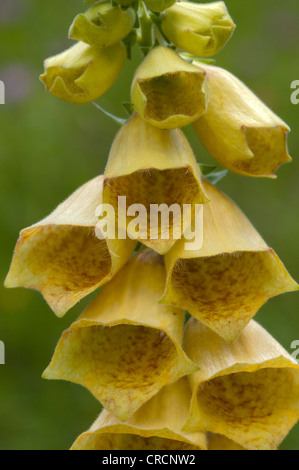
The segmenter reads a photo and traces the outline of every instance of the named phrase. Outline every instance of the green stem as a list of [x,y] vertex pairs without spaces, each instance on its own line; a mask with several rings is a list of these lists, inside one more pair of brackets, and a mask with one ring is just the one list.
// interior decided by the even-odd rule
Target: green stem
[[145,56],[154,45],[154,25],[151,18],[149,13],[143,1],[141,0],[139,2],[138,18],[139,16],[139,28],[137,32],[137,41],[143,52]]

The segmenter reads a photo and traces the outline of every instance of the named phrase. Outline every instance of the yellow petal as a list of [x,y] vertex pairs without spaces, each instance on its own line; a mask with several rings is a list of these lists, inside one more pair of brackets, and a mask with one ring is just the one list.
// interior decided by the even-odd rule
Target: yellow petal
[[[179,213],[183,215],[183,206],[189,204],[192,212],[197,204],[202,204],[208,201],[202,188],[200,171],[192,151],[183,133],[179,130],[161,130],[147,123],[136,113],[127,122],[115,138],[105,172],[105,182],[103,196],[104,203],[112,205],[118,217],[120,226],[128,232],[129,236],[137,239],[149,247],[162,254],[168,251],[181,236],[184,230],[184,217],[169,217],[159,222],[156,228],[152,222],[151,211],[157,206],[166,205],[168,209],[174,204],[178,205]],[[126,209],[135,204],[140,204],[145,208],[145,212],[139,214],[141,220],[137,232],[131,224],[136,215],[124,218],[120,215],[123,211],[118,211],[119,202],[118,197],[126,197]]]
[[44,375],[48,379],[65,379],[85,386],[104,406],[109,411],[122,420],[129,419],[142,405],[159,391],[162,387],[195,370],[195,366],[183,352],[181,348],[184,312],[170,306],[162,306],[158,302],[165,284],[165,269],[162,257],[151,250],[145,248],[127,264],[110,283],[106,285],[92,304],[61,338],[51,363]]
[[63,316],[74,304],[106,282],[128,261],[137,243],[129,239],[125,240],[101,240],[96,237],[95,230],[97,219],[95,215],[96,207],[102,203],[103,176],[100,176],[87,183],[79,189],[64,202],[49,216],[37,224],[22,231],[16,247],[11,267],[7,277],[5,285],[10,288],[23,287],[34,289],[40,291],[50,306],[58,316]]
[[150,123],[162,129],[169,129],[182,127],[194,121],[200,116],[206,112],[209,96],[205,72],[200,70],[200,68],[188,63],[178,55],[170,48],[160,46],[155,48],[150,52],[136,71],[131,90],[132,101],[139,114]]
[[199,429],[222,435],[249,450],[275,450],[299,419],[299,366],[283,348],[260,326],[252,320],[244,330],[235,344],[231,345],[227,343],[211,330],[195,319],[191,319],[186,326],[184,341],[184,348],[190,358],[199,366],[200,370],[189,377],[193,395],[189,418],[186,425],[183,429],[190,432],[195,432]]
[[86,43],[92,45],[100,47],[108,47],[117,43],[130,33],[134,25],[136,17],[134,10],[131,8],[123,9],[119,6],[112,6],[110,2],[106,1],[105,2],[97,3],[91,7],[84,13],[78,14],[70,28],[69,37]]
[[290,130],[288,126],[265,105],[240,81],[234,76],[222,68],[200,64],[200,68],[206,71],[210,90],[210,99],[207,112],[194,123],[194,127],[199,137],[210,153],[215,159],[230,170],[247,176],[266,177],[275,177],[274,173],[281,164],[291,161],[287,148],[287,135]]
[[203,247],[199,250],[186,249],[184,239],[178,241],[173,248],[165,257],[168,276],[163,302],[172,304],[189,311],[192,315],[200,320],[228,341],[234,341],[250,320],[267,300],[276,295],[290,291],[298,290],[298,284],[290,277],[283,264],[273,250],[269,248],[239,208],[226,196],[209,182],[204,181],[205,192],[211,201],[203,207]]
[[208,57],[214,55],[221,50],[230,38],[235,28],[235,25],[227,10],[224,2],[217,2],[205,4],[198,4],[190,2],[177,2],[170,8],[165,11],[162,16],[162,30],[169,40],[179,48],[196,56],[201,57]]
[[91,428],[80,436],[72,446],[72,450],[205,450],[207,446],[205,434],[201,432],[191,433],[182,432],[181,429],[185,421],[188,414],[191,397],[191,393],[186,377],[173,384],[165,387],[149,401],[141,407],[139,411],[126,423],[121,422],[107,411],[104,410]]
[[82,42],[78,42],[73,46],[62,53],[56,56],[49,58],[45,61],[45,70],[44,74],[40,76],[41,81],[45,84],[47,91],[57,97],[70,102],[79,104],[91,102],[103,95],[114,83],[117,79],[124,65],[127,56],[125,47],[123,43],[119,43],[107,48],[101,48],[89,45]]

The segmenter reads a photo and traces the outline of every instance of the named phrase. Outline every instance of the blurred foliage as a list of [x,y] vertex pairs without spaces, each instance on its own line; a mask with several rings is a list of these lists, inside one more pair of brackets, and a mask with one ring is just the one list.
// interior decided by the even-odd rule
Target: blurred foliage
[[[68,28],[74,16],[85,8],[82,0],[53,0],[47,3],[36,0],[0,0],[0,79],[6,83],[6,106],[0,106],[0,135],[1,253],[0,276],[3,285],[19,230],[41,219],[63,199],[80,185],[103,171],[117,126],[92,105],[71,105],[46,94],[43,86],[38,80],[44,59],[64,49],[71,42],[66,39]],[[229,174],[219,185],[239,204],[267,241],[278,253],[293,276],[299,280],[298,244],[299,228],[298,210],[299,166],[299,107],[290,103],[290,83],[299,77],[298,63],[299,47],[299,0],[226,0],[227,5],[237,25],[237,30],[227,47],[216,56],[217,64],[236,74],[292,127],[289,146],[294,162],[280,168],[278,180],[255,179]],[[0,366],[0,449],[67,449],[78,434],[87,429],[100,411],[100,406],[86,390],[70,383],[43,381],[40,377],[50,358],[61,333],[78,315],[90,299],[85,300],[62,320],[57,319],[37,293],[21,290],[7,290],[0,288],[0,339],[6,344],[6,366]],[[299,337],[299,295],[289,294],[271,300],[258,312],[257,319],[290,351],[291,342]],[[130,100],[129,91],[134,70],[140,59],[139,51],[134,51],[133,60],[127,64],[117,84],[98,101],[101,106],[120,116],[127,117],[120,103]],[[191,128],[185,128],[199,162],[207,164],[214,163],[200,143]],[[282,446],[283,449],[299,449],[299,426],[296,426]]]

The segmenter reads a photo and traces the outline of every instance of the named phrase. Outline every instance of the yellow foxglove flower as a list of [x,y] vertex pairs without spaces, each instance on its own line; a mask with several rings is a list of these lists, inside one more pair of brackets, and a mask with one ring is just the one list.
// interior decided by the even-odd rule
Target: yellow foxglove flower
[[208,433],[208,450],[214,451],[233,450],[245,450],[243,447],[231,440],[221,435],[216,434]]
[[164,12],[162,18],[162,30],[169,40],[178,47],[187,52],[199,57],[207,57],[212,56],[221,50],[230,38],[235,28],[235,25],[227,10],[224,1],[205,4],[198,4],[190,2],[182,2],[175,3],[175,4]]
[[184,312],[171,306],[164,306],[158,303],[164,287],[166,274],[162,257],[151,250],[145,248],[127,264],[110,283],[105,286],[95,300],[82,315],[63,335],[58,345],[51,363],[44,374],[44,378],[68,380],[85,386],[103,405],[108,411],[122,420],[127,420],[147,401],[166,385],[196,370],[195,366],[187,357],[181,348],[184,317]]
[[175,0],[144,0],[144,1],[146,5],[151,11],[156,12],[161,12],[170,7],[177,1]]
[[182,127],[194,121],[206,112],[209,96],[205,72],[184,60],[170,48],[160,46],[153,49],[147,56],[136,71],[132,86],[131,93],[132,101],[139,114],[150,123],[162,129],[168,129]]
[[69,31],[69,37],[86,43],[92,45],[100,47],[109,47],[119,42],[130,33],[134,25],[136,17],[134,10],[131,7],[124,10],[119,6],[112,6],[111,1],[104,1],[106,2],[97,3],[91,7],[84,13],[77,15]]
[[119,240],[97,239],[95,231],[97,219],[95,215],[96,207],[102,203],[103,176],[100,176],[87,183],[79,189],[64,202],[49,216],[37,224],[23,230],[18,241],[9,273],[6,280],[6,287],[25,287],[40,291],[50,306],[58,316],[62,316],[81,299],[109,280],[129,259],[137,244],[131,240]]
[[[184,229],[183,224],[184,217],[179,217],[183,212],[183,205],[190,205],[190,208],[194,208],[195,204],[202,204],[208,201],[202,188],[200,171],[192,151],[183,133],[179,130],[162,130],[150,125],[136,113],[126,122],[114,140],[105,172],[105,182],[103,196],[104,203],[112,205],[118,215],[119,226],[131,237],[136,238],[149,247],[162,254],[168,251],[181,236]],[[166,206],[170,209],[174,204],[179,213],[171,218],[171,214],[157,224],[154,224],[154,209]],[[125,205],[124,210],[119,211],[120,203],[119,197],[125,197]],[[127,207],[133,210],[128,217],[124,217]],[[134,217],[139,211],[137,231]]]
[[199,430],[220,434],[249,450],[275,450],[280,444],[299,419],[299,366],[283,348],[260,326],[252,320],[244,330],[236,343],[232,345],[228,344],[211,330],[195,319],[191,319],[186,326],[184,345],[188,355],[201,369],[189,377],[193,395],[189,418],[183,429],[189,432],[195,432]]
[[285,292],[298,290],[298,284],[290,277],[283,264],[273,250],[269,248],[239,208],[226,196],[209,182],[204,181],[204,188],[210,200],[203,208],[203,247],[198,250],[186,250],[184,239],[178,241],[169,253],[165,257],[168,275],[166,290],[162,300],[187,310],[221,336],[228,341],[234,341],[263,304],[271,297]]
[[47,91],[57,97],[69,102],[80,104],[93,101],[105,93],[114,83],[117,79],[124,65],[127,55],[125,46],[121,42],[108,48],[101,48],[89,45],[82,42],[78,42],[73,46],[65,51],[53,57],[49,58],[45,61],[45,73],[40,76],[41,81],[45,84]]
[[212,156],[219,162],[230,170],[247,176],[264,177],[275,177],[274,172],[281,164],[291,161],[287,148],[287,135],[289,131],[289,127],[253,94],[243,83],[230,73],[222,68],[200,64],[200,68],[206,70],[210,91],[210,99],[207,112],[193,124],[198,136]]
[[187,419],[191,398],[191,394],[187,379],[184,378],[171,385],[165,387],[149,401],[141,407],[129,421],[125,423],[122,422],[105,410],[101,414],[89,431],[82,434],[73,445],[72,450],[206,450],[207,446],[205,433],[200,432],[192,433],[187,433],[180,431]]

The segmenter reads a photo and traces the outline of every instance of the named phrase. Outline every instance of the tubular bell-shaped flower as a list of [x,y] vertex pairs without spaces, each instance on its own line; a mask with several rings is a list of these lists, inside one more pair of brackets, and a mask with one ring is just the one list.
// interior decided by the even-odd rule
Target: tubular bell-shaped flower
[[210,200],[203,208],[203,247],[198,250],[186,250],[184,239],[178,241],[169,253],[165,257],[168,275],[166,289],[162,301],[185,309],[212,329],[227,341],[234,341],[263,304],[271,297],[285,292],[298,290],[298,284],[290,277],[283,264],[273,250],[267,246],[264,241],[238,207],[226,196],[209,182],[204,180],[204,188]]
[[150,123],[162,129],[168,129],[182,127],[194,121],[206,112],[209,96],[205,72],[184,60],[170,48],[160,46],[153,49],[144,60],[136,71],[131,90],[132,101],[139,114]]
[[[196,204],[202,204],[208,201],[202,188],[200,171],[192,151],[183,133],[179,130],[162,130],[150,125],[135,113],[119,132],[113,143],[105,173],[105,181],[103,195],[104,203],[113,205],[118,218],[119,226],[130,235],[161,254],[167,252],[182,235],[184,228],[183,206],[190,206],[191,212]],[[171,220],[172,213],[168,212],[168,217],[154,224],[153,211],[158,208],[177,209]],[[126,197],[125,213],[133,210],[128,217],[122,217],[124,210],[119,211],[119,197]],[[138,233],[136,234],[136,227],[133,223],[135,213],[139,211],[138,222]],[[144,212],[140,209],[144,206]]]
[[188,359],[181,347],[184,316],[184,312],[171,306],[162,306],[158,301],[163,291],[166,276],[163,258],[151,250],[145,248],[127,264],[110,283],[105,286],[95,300],[82,315],[63,335],[58,345],[51,363],[43,376],[48,379],[64,379],[83,385],[100,401],[107,410],[122,420],[127,420],[148,400],[166,385],[196,370],[196,366]]
[[120,42],[108,48],[102,48],[86,44],[82,42],[78,42],[73,46],[65,51],[53,57],[48,58],[45,62],[45,72],[40,77],[41,81],[45,84],[47,91],[59,98],[69,102],[80,104],[91,102],[103,95],[114,83],[117,79],[124,65],[127,56],[126,47]]
[[238,79],[226,70],[218,67],[200,64],[200,69],[206,70],[210,92],[210,99],[207,112],[194,123],[194,128],[199,138],[213,157],[230,170],[247,176],[264,177],[275,177],[274,173],[281,164],[291,161],[287,148],[287,135],[290,128],[277,116],[253,93]]
[[221,1],[207,4],[198,4],[190,2],[178,2],[164,12],[162,16],[162,30],[169,40],[179,48],[196,56],[203,57],[208,57],[214,55],[221,50],[230,38],[235,28],[235,25],[226,8],[225,3]]
[[101,240],[96,237],[95,229],[98,220],[95,214],[96,209],[102,202],[103,177],[99,176],[87,183],[80,188],[64,202],[49,216],[37,224],[22,231],[16,247],[11,267],[6,280],[6,287],[25,287],[40,291],[49,305],[58,316],[63,316],[74,304],[106,282],[127,262],[134,250],[136,243],[131,240]]
[[181,431],[182,427],[186,421],[188,414],[191,398],[190,388],[187,379],[183,378],[175,383],[165,387],[149,401],[141,407],[129,421],[125,423],[120,421],[108,412],[104,410],[91,428],[80,436],[72,446],[72,450],[206,450],[207,446],[205,433],[200,432],[192,433],[186,433]]
[[193,395],[189,418],[183,429],[189,432],[195,432],[201,430],[223,435],[249,450],[275,450],[299,419],[299,366],[283,348],[260,326],[252,320],[244,330],[236,343],[232,345],[228,344],[211,330],[195,319],[190,319],[186,327],[184,341],[184,348],[189,357],[200,367],[199,371],[189,376]]
[[119,6],[113,6],[110,1],[104,1],[106,2],[97,3],[91,7],[84,13],[77,15],[69,31],[69,37],[86,43],[92,45],[100,47],[108,47],[117,43],[130,33],[134,25],[136,17],[134,10],[131,8],[123,9]]
[[144,0],[144,2],[149,9],[154,12],[161,12],[170,7],[177,1],[175,0]]

